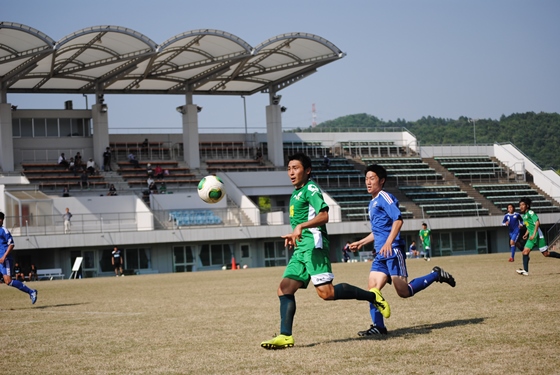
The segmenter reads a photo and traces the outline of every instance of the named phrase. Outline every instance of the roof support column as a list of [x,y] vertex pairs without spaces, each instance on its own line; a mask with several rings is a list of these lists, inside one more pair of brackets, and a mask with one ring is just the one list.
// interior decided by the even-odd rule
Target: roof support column
[[277,167],[283,167],[284,165],[283,143],[282,128],[281,111],[280,102],[281,96],[271,91],[270,94],[270,104],[266,108],[267,135],[268,153],[268,159]]
[[0,103],[0,167],[5,172],[14,172],[14,154],[12,124],[12,111],[10,103]]
[[192,103],[192,93],[187,93],[187,104],[178,108],[178,109],[182,115],[183,137],[183,146],[184,160],[190,168],[199,169],[200,167],[199,139],[198,126],[198,106]]
[[103,166],[103,161],[102,156],[109,144],[108,119],[108,108],[106,104],[104,104],[103,94],[96,94],[96,103],[92,106],[93,136],[93,153],[92,157],[96,163],[97,166]]

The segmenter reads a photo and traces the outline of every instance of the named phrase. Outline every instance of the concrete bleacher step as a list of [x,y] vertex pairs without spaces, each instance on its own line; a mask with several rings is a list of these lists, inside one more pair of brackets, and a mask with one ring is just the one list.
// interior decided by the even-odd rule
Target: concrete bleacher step
[[474,198],[475,201],[481,203],[483,209],[487,209],[489,215],[503,215],[502,211],[470,185],[457,178],[437,161],[433,158],[424,158],[423,161],[427,163],[431,167],[444,176],[444,180],[448,181],[453,184],[459,186],[462,191],[466,192],[468,196]]

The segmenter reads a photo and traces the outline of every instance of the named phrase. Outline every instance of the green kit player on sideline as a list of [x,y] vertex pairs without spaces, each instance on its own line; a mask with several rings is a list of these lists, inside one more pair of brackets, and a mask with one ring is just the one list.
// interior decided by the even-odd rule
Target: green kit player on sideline
[[277,291],[280,304],[280,334],[272,339],[261,343],[262,347],[266,349],[280,349],[294,346],[294,340],[292,334],[293,321],[296,310],[295,294],[299,288],[305,289],[311,280],[319,297],[325,300],[353,299],[367,301],[373,304],[386,319],[390,316],[390,308],[377,289],[367,291],[345,283],[333,285],[334,276],[332,272],[329,256],[329,241],[326,226],[328,219],[328,207],[323,198],[321,191],[314,181],[310,180],[311,168],[311,159],[303,153],[297,153],[289,157],[288,175],[295,189],[291,196],[289,210],[290,222],[293,232],[283,236],[286,247],[294,248],[294,252],[287,266]]
[[419,232],[420,241],[422,245],[424,253],[424,260],[429,261],[430,261],[431,241],[431,229],[428,229],[428,228],[426,223],[422,223],[422,228]]
[[530,258],[529,256],[530,252],[534,247],[538,246],[539,251],[546,257],[560,258],[560,253],[549,251],[543,234],[540,228],[540,222],[538,217],[534,211],[530,209],[532,202],[530,198],[525,197],[520,199],[519,206],[523,221],[526,228],[526,231],[522,238],[527,240],[522,251],[523,257],[523,269],[515,270],[519,274],[525,276],[529,276],[529,267],[528,267]]

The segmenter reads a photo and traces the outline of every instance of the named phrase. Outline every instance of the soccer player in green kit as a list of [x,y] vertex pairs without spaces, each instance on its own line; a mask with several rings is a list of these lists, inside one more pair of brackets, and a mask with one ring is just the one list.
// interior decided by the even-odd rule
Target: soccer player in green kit
[[522,252],[523,256],[523,269],[515,270],[519,274],[525,276],[529,276],[529,267],[528,267],[530,258],[529,255],[531,250],[536,246],[538,246],[539,251],[546,257],[560,258],[560,253],[549,251],[543,234],[540,228],[540,222],[538,217],[534,211],[530,209],[532,203],[530,198],[525,197],[520,199],[519,204],[520,210],[524,224],[527,230],[523,236],[523,239],[527,239]]
[[268,349],[280,349],[294,346],[292,332],[293,320],[296,310],[295,294],[299,288],[305,289],[311,280],[319,297],[325,300],[351,299],[368,301],[374,305],[386,319],[390,316],[390,308],[377,289],[367,291],[345,283],[333,285],[334,276],[332,272],[329,256],[329,241],[326,226],[328,219],[328,207],[323,198],[321,191],[314,181],[310,180],[311,168],[311,159],[303,153],[296,153],[288,158],[288,175],[295,189],[291,196],[289,210],[290,222],[293,232],[282,237],[285,241],[285,246],[294,248],[294,252],[287,266],[277,291],[280,303],[280,335],[261,343],[261,347]]
[[429,261],[430,261],[431,243],[431,229],[428,229],[427,225],[426,223],[422,223],[422,228],[419,232],[420,241],[422,245],[424,253],[424,260]]

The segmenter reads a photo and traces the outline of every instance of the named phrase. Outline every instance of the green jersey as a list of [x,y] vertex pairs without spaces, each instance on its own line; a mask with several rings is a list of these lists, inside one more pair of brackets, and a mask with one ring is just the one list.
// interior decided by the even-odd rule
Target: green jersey
[[423,230],[423,229],[419,231],[419,237],[420,237],[422,242],[422,246],[425,248],[431,248],[431,229],[427,228],[429,229]]
[[[540,220],[539,219],[536,213],[532,210],[528,210],[523,214],[522,215],[523,223],[527,229],[528,237],[532,236],[534,232],[536,224],[536,222]],[[538,236],[542,238],[542,233],[539,227],[539,231]]]
[[[301,188],[294,190],[291,197],[289,211],[290,219],[290,223],[293,229],[300,224],[308,221],[316,217],[320,211],[329,209],[323,198],[322,193],[314,181],[310,180]],[[319,226],[321,227],[303,229],[301,239],[296,246],[298,250],[310,250],[317,248],[328,249],[328,237],[326,225]]]

